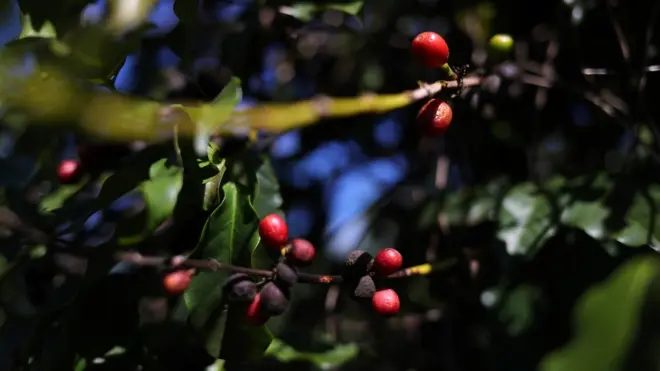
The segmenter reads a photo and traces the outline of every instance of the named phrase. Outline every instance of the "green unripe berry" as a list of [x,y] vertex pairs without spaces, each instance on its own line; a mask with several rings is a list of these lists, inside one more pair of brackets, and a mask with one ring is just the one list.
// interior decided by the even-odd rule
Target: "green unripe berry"
[[513,50],[514,42],[513,38],[507,34],[495,34],[489,41],[489,51],[493,57],[500,58],[505,56]]

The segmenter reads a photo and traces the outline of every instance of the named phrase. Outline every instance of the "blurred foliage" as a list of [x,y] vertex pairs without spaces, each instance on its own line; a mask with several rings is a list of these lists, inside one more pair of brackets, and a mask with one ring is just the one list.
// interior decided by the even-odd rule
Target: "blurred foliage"
[[[0,1],[3,20],[20,19],[21,29],[0,53],[0,174],[0,370],[9,370],[347,370],[637,370],[657,370],[658,300],[660,229],[660,132],[657,126],[658,55],[657,2],[523,1],[328,1],[108,0],[96,21],[87,14],[95,2],[78,0]],[[301,224],[320,251],[309,272],[336,274],[344,262],[334,257],[358,247],[372,253],[385,246],[397,246],[409,266],[429,263],[433,273],[392,283],[403,301],[400,315],[383,320],[325,285],[297,285],[288,312],[262,326],[249,326],[244,319],[244,305],[227,303],[222,287],[228,271],[197,271],[186,294],[174,298],[161,287],[166,269],[117,262],[116,252],[137,251],[147,256],[181,255],[262,269],[270,268],[273,258],[260,244],[257,221],[271,212],[287,216],[292,230]],[[450,44],[452,66],[469,65],[467,83],[457,96],[445,70],[426,71],[409,55],[409,42],[417,33],[429,30],[441,33]],[[364,182],[384,183],[376,193],[353,182],[356,196],[340,207],[357,210],[358,196],[374,201],[367,210],[335,226],[328,193],[358,165],[397,157],[405,167],[362,167]],[[451,129],[441,138],[422,137],[415,116],[425,96],[417,81],[439,82],[428,87],[452,103],[455,118]],[[78,184],[60,185],[55,174],[61,158],[77,158],[86,170]],[[489,40],[494,34],[511,35],[515,45],[494,55]],[[275,156],[275,150],[290,133],[298,137],[298,148],[287,156]],[[177,19],[168,29],[157,15],[163,5]],[[165,65],[162,55],[174,55],[175,67]],[[311,212],[292,218],[301,203]],[[123,79],[128,73],[136,78],[130,89]],[[319,174],[302,178],[310,167]],[[238,107],[250,99],[257,104]]]

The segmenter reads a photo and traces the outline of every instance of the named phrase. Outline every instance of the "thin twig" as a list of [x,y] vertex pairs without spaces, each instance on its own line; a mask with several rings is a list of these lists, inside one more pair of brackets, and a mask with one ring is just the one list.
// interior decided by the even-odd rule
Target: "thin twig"
[[614,6],[610,0],[605,0],[611,24],[616,34],[619,46],[624,60],[629,64],[630,58],[630,49],[621,25],[617,18],[616,18]]
[[[274,273],[269,270],[249,268],[245,267],[222,263],[214,259],[186,259],[181,261],[176,264],[172,264],[172,259],[168,257],[145,256],[137,252],[123,252],[115,254],[115,259],[132,265],[148,267],[169,268],[175,267],[185,269],[191,268],[209,271],[227,270],[236,273],[243,273],[255,277],[262,277],[268,279],[273,277]],[[455,264],[455,260],[447,260],[433,264],[424,264],[403,269],[387,277],[388,278],[399,278],[428,275],[429,273],[445,269]],[[298,278],[299,282],[314,284],[339,284],[343,282],[343,277],[340,275],[323,275],[298,272]]]

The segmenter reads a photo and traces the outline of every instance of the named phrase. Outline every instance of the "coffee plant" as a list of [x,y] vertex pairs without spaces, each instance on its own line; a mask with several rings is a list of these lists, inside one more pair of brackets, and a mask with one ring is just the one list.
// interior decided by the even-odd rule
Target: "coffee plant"
[[[656,351],[660,294],[660,132],[657,121],[658,21],[658,1],[440,1],[0,0],[3,23],[15,29],[0,51],[0,191],[0,371],[237,370],[530,370],[555,371],[656,370],[660,364]],[[406,163],[405,176],[379,194],[360,188],[355,194],[374,202],[339,228],[330,228],[325,195],[334,183],[318,183],[305,190],[281,179],[301,172],[304,155],[285,160],[272,154],[290,134],[300,134],[304,154],[325,158],[323,171],[338,177],[355,158],[399,156]],[[383,120],[396,123],[402,140],[391,146],[375,144],[372,135]],[[291,205],[299,200],[316,210],[303,221],[313,225],[310,233],[300,233]],[[339,140],[360,148],[351,159],[315,151]],[[367,180],[393,178],[387,168],[364,175]],[[127,88],[126,74],[138,77]],[[342,206],[353,209],[361,199]]]

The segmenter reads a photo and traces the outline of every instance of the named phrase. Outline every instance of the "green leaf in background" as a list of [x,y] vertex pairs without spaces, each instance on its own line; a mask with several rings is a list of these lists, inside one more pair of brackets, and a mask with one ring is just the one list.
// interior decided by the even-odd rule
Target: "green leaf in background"
[[77,184],[71,185],[62,185],[53,192],[41,199],[40,204],[40,210],[46,213],[51,212],[59,208],[71,197],[81,190],[86,183],[82,182]]
[[64,33],[79,22],[79,14],[83,11],[84,7],[93,2],[93,0],[65,0],[53,1],[31,0],[19,0],[18,3],[22,13],[30,16],[32,25],[36,30],[41,29],[46,22],[50,22],[56,28],[58,33]]
[[181,189],[183,184],[183,170],[177,166],[166,167],[167,159],[162,159],[152,165],[149,170],[150,176],[150,180],[142,183],[141,190],[146,204],[147,216],[147,222],[145,234],[150,234],[165,220],[172,215]]
[[274,339],[264,355],[272,357],[282,362],[302,361],[306,361],[312,364],[321,370],[330,369],[334,369],[339,367],[355,358],[359,352],[359,347],[355,344],[351,343],[347,344],[337,344],[331,349],[322,353],[300,352],[278,339]]
[[508,253],[512,255],[524,255],[528,257],[533,256],[544,243],[555,234],[557,229],[553,216],[553,208],[549,197],[541,192],[537,187],[530,183],[523,183],[510,190],[503,199],[499,217],[500,228],[496,236],[504,242]]
[[21,32],[18,38],[21,39],[29,37],[50,38],[57,38],[57,33],[52,23],[46,20],[40,27],[35,28],[33,25],[29,14],[22,14],[21,17],[21,26],[22,24]]
[[601,199],[593,201],[584,201],[578,200],[574,201],[563,210],[560,217],[561,222],[565,225],[581,229],[587,234],[593,238],[599,240],[607,237],[607,231],[605,227],[605,221],[610,214],[610,210],[604,205]]
[[630,369],[625,364],[627,355],[644,324],[641,315],[645,302],[659,299],[657,291],[649,289],[651,283],[660,277],[660,263],[653,257],[638,257],[623,264],[603,283],[587,291],[579,300],[574,311],[575,336],[568,344],[546,356],[540,363],[539,371],[622,371]]
[[505,190],[507,183],[504,179],[498,178],[485,185],[478,186],[470,188],[463,188],[455,192],[448,194],[441,209],[440,213],[446,217],[449,225],[475,225],[488,220],[494,220],[497,206]]
[[521,284],[509,291],[504,296],[501,304],[498,308],[498,319],[505,324],[506,329],[509,335],[514,337],[522,335],[534,323],[535,317],[534,309],[541,297],[541,290],[537,287],[527,284]]
[[[235,360],[251,359],[262,354],[270,343],[271,335],[265,327],[247,325],[244,320],[244,312],[240,305],[231,305],[229,311],[225,309],[221,288],[228,275],[227,271],[202,271],[194,277],[189,288],[184,295],[184,300],[190,316],[190,322],[204,337],[206,348],[210,355],[218,357],[222,354]],[[199,244],[192,254],[194,258],[212,258],[225,263],[246,266],[250,266],[252,254],[259,242],[257,216],[249,201],[249,193],[233,183],[226,183],[223,187],[223,201],[210,216],[204,228]],[[231,352],[225,348],[230,346]]]
[[626,227],[622,230],[614,233],[613,238],[617,241],[625,245],[635,247],[650,244],[656,251],[660,246],[660,185],[651,185],[645,189],[638,189],[628,210],[625,217]]
[[355,16],[359,14],[363,7],[364,1],[362,0],[355,1],[347,1],[341,2],[339,1],[315,3],[311,2],[297,2],[289,7],[281,7],[279,11],[302,21],[307,22],[311,20],[319,13],[326,10],[335,10]]

